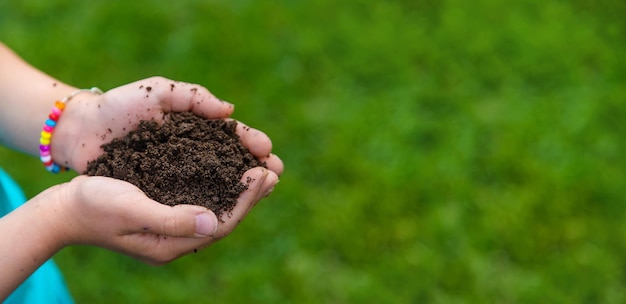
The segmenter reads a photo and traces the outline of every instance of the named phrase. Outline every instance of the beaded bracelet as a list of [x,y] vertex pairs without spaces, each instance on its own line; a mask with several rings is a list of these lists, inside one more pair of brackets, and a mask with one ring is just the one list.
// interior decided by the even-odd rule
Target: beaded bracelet
[[59,165],[52,160],[51,151],[51,141],[53,132],[67,102],[69,101],[75,96],[83,92],[89,92],[93,94],[99,95],[104,93],[99,88],[95,87],[89,89],[81,89],[77,90],[60,100],[55,101],[54,106],[45,123],[42,129],[40,140],[39,142],[40,158],[43,164],[47,170],[53,173],[56,173],[68,170],[70,168]]

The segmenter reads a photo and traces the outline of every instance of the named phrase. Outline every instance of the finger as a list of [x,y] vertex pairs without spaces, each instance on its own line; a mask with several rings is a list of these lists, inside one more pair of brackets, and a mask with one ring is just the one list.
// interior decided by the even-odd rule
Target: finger
[[165,264],[181,256],[194,252],[215,242],[214,236],[218,226],[217,219],[213,212],[203,207],[190,205],[179,205],[172,207],[153,202],[163,207],[163,211],[172,213],[159,215],[155,213],[152,217],[156,228],[149,227],[150,215],[146,216],[148,220],[141,223],[134,231],[122,236],[123,240],[120,247],[123,252],[149,264],[158,265]]
[[284,172],[284,165],[282,161],[279,157],[274,154],[271,154],[267,157],[261,157],[257,159],[262,163],[265,163],[268,169],[272,171],[279,176]]
[[260,197],[258,197],[257,202],[266,197],[270,195],[276,185],[279,181],[279,177],[278,176],[275,172],[271,171],[270,171],[263,185],[262,186],[261,191],[259,191]]
[[126,214],[132,216],[132,224],[126,233],[148,233],[174,237],[205,237],[214,234],[217,229],[218,223],[217,218],[213,212],[201,206],[185,205],[178,205],[173,207],[162,204],[143,196],[132,200],[134,202]]
[[240,182],[247,184],[248,188],[239,195],[237,202],[231,213],[222,216],[223,223],[221,223],[214,237],[218,239],[222,238],[231,233],[234,229],[243,219],[254,205],[264,193],[261,192],[266,179],[271,171],[261,167],[256,167],[245,172]]
[[165,112],[186,112],[191,111],[200,116],[210,119],[221,118],[225,118],[231,115],[234,110],[234,105],[225,101],[221,100],[216,97],[207,89],[200,85],[183,82],[174,81],[163,77],[153,77],[146,80],[146,88],[149,86],[153,89],[147,94],[156,96],[159,100]]
[[263,157],[267,157],[270,155],[272,148],[272,143],[269,137],[264,133],[256,129],[252,128],[241,122],[237,121],[236,133],[240,138],[243,144],[254,156],[258,158]]

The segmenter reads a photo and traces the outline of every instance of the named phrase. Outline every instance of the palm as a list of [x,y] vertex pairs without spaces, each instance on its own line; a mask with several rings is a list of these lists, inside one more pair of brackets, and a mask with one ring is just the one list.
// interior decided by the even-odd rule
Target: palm
[[[162,123],[166,113],[190,111],[208,119],[225,118],[231,115],[234,109],[233,105],[218,99],[202,86],[174,81],[160,77],[153,77],[122,86],[111,90],[102,95],[86,99],[78,99],[70,112],[63,115],[73,115],[72,119],[77,120],[81,130],[75,130],[74,141],[65,148],[72,151],[72,162],[70,166],[78,172],[85,172],[88,162],[95,159],[102,153],[101,146],[115,138],[119,138],[136,128],[141,120],[154,120]],[[246,148],[261,161],[266,163],[269,169],[279,175],[283,172],[283,164],[281,160],[271,153],[272,143],[267,135],[238,121],[237,132]]]
[[167,112],[191,111],[206,118],[224,118],[229,116],[233,109],[232,105],[219,100],[201,86],[178,82],[158,77],[154,77],[125,85],[111,90],[100,96],[89,99],[77,100],[75,108],[79,108],[78,113],[82,119],[80,135],[75,138],[81,138],[81,142],[75,142],[74,152],[72,157],[74,170],[82,173],[86,168],[88,162],[102,153],[100,146],[117,137],[123,137],[131,130],[135,129],[141,120],[154,120],[161,123]]

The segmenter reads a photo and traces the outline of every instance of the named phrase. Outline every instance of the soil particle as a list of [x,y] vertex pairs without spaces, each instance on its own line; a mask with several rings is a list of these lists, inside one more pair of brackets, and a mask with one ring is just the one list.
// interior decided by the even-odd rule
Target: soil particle
[[191,204],[204,206],[210,209],[223,221],[222,214],[228,215],[234,209],[238,195],[247,188],[252,179],[248,178],[245,183],[240,182],[244,172],[254,167],[263,166],[242,144],[239,136],[235,133],[237,122],[232,120],[227,121],[222,119],[210,120],[202,118],[190,113],[171,113],[161,127],[154,121],[141,121],[137,129],[129,133],[123,138],[117,138],[102,147],[105,153],[89,163],[85,174],[111,177],[130,182],[145,192],[147,196],[161,203],[172,206],[180,204]]

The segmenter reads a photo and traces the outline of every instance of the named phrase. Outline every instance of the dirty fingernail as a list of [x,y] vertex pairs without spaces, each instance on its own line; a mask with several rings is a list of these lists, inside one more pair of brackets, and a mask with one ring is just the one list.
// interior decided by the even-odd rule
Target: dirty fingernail
[[215,215],[207,213],[204,213],[196,215],[196,236],[200,237],[204,237],[215,234],[216,230],[217,232],[218,224],[217,219]]
[[264,197],[268,197],[273,191],[275,187],[273,187],[268,190],[266,192],[264,196]]
[[270,188],[266,190],[263,196],[264,198],[267,197],[274,191],[275,187],[279,182],[279,180],[277,179]]

